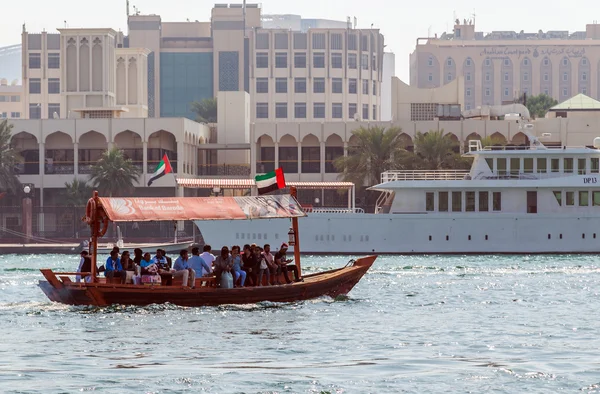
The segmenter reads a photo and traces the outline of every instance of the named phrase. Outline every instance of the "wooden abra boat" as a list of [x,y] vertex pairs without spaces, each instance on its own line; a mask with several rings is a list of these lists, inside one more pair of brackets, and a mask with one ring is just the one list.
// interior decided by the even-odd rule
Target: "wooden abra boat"
[[[373,264],[377,256],[369,256],[350,261],[345,267],[328,271],[302,276],[301,272],[298,218],[306,216],[296,198],[296,191],[293,187],[290,195],[274,195],[254,197],[211,197],[207,198],[193,197],[165,198],[99,198],[97,191],[88,202],[84,219],[91,227],[90,253],[92,261],[92,272],[54,272],[50,269],[41,269],[45,279],[38,284],[51,301],[74,305],[104,306],[113,304],[144,305],[167,302],[183,306],[199,306],[255,303],[264,301],[281,302],[291,302],[325,296],[335,297],[349,292]],[[294,247],[294,260],[303,281],[285,285],[225,289],[217,288],[214,277],[198,277],[194,288],[176,284],[171,286],[126,284],[114,283],[98,277],[95,271],[99,238],[105,234],[110,221],[119,222],[133,221],[228,220],[245,220],[263,218],[291,218],[290,240]],[[75,275],[91,278],[90,282],[77,283],[70,279]]]

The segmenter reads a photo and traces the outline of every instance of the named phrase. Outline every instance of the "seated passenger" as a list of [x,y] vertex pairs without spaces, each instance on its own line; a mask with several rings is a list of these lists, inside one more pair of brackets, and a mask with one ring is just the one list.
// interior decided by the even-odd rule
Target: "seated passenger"
[[258,280],[257,273],[257,264],[258,262],[254,253],[250,245],[244,245],[244,254],[242,255],[243,269],[247,274],[247,278],[252,286],[256,286]]
[[258,261],[259,261],[258,266],[258,286],[262,286],[262,281],[263,275],[266,271],[266,277],[267,285],[271,285],[270,278],[270,269],[268,265],[267,260],[264,254],[264,250],[262,248],[258,247],[257,248],[258,252],[259,250]]
[[131,260],[129,251],[124,251],[121,256],[121,264],[123,268],[123,269],[126,273],[126,279],[125,283],[133,283],[133,276],[134,278],[136,269],[136,265],[132,259]]
[[238,280],[241,278],[240,287],[244,287],[245,282],[247,274],[242,268],[243,264],[240,254],[240,246],[233,246],[231,250],[231,255],[233,262],[234,287]]
[[143,258],[143,253],[142,249],[138,248],[135,248],[134,251],[134,258],[133,260],[136,265],[141,265],[141,262]]
[[264,244],[264,250],[263,255],[266,261],[272,281],[269,283],[272,285],[277,284],[277,285],[281,284],[279,280],[279,273],[282,272],[278,269],[278,265],[275,262],[273,254],[271,252],[269,244]]
[[[199,255],[199,248],[195,246],[192,250],[192,256],[189,260],[189,265],[195,272],[196,277],[200,277],[208,275],[212,273],[212,269],[210,265]],[[214,258],[211,253],[212,258]]]
[[295,264],[290,264],[294,259],[286,259],[286,253],[288,249],[288,245],[284,242],[281,246],[280,251],[276,253],[274,257],[276,263],[279,267],[283,273],[287,284],[292,283],[288,276],[288,270],[292,270],[294,273],[295,281],[298,282],[300,281],[298,270]]
[[141,270],[141,274],[144,275],[153,275],[158,273],[159,268],[158,266],[153,260],[150,253],[146,252],[147,253],[144,253],[143,257],[140,263]]
[[[89,253],[85,250],[83,250],[80,254],[80,259],[79,264],[77,270],[77,272],[86,272],[81,270],[85,259],[88,255]],[[81,277],[82,276],[78,275],[76,277],[76,281],[78,284],[81,280]]]
[[173,273],[173,277],[182,277],[183,286],[187,286],[191,288],[195,288],[195,272],[189,264],[188,251],[184,249],[180,251],[180,256],[176,260],[173,267],[174,271]]
[[211,267],[211,273],[212,271],[214,262],[216,258],[211,252],[212,248],[211,249],[211,245],[206,244],[208,245],[204,245],[203,249],[203,253],[199,256]]
[[[84,250],[80,253],[81,257],[79,266],[77,272],[84,273],[91,273],[91,268],[92,266],[91,259],[88,252]],[[87,283],[92,283],[94,278],[90,275],[85,276],[84,281]],[[76,282],[80,282],[82,276],[78,275],[76,277]],[[96,273],[99,271],[96,265]]]
[[[229,253],[229,250],[227,246],[224,246],[221,250],[221,254],[216,258],[215,263],[214,271],[216,275],[216,279],[217,283],[220,287],[227,288],[233,287],[233,278],[231,272],[233,265],[233,261]],[[231,277],[231,283],[229,283],[227,276]]]
[[112,250],[110,256],[107,260],[105,266],[105,278],[120,278],[122,284],[124,284],[126,279],[126,274],[122,267],[121,262],[118,256],[118,251]]

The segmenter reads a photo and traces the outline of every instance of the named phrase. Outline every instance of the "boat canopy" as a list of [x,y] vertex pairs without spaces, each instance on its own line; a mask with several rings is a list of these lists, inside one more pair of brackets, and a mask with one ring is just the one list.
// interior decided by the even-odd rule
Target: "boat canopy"
[[307,216],[300,205],[292,195],[268,195],[266,196],[227,197],[197,197],[113,198],[100,197],[101,204],[109,219],[114,222],[149,221],[210,220],[237,220],[302,217]]

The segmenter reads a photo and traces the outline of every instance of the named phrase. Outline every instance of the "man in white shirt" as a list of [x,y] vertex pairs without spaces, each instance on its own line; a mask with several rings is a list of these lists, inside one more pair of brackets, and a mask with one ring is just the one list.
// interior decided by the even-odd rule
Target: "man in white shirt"
[[[85,250],[81,252],[80,256],[81,256],[77,272],[82,272],[82,267],[86,257],[88,256],[88,252]],[[79,282],[81,281],[81,277],[82,276],[78,275],[76,277],[76,282],[80,283]]]
[[210,245],[205,245],[203,248],[203,252],[200,256],[208,265],[211,269],[212,270],[208,273],[212,273],[213,265],[216,258],[212,253],[211,255],[211,249],[212,249]]

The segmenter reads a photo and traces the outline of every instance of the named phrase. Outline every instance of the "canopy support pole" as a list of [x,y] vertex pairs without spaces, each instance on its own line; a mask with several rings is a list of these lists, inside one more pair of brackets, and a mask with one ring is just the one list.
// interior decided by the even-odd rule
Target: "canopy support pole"
[[98,215],[98,210],[102,208],[99,207],[100,202],[98,196],[98,192],[94,191],[92,199],[95,201],[94,207],[95,211],[93,214],[94,219],[91,225],[91,236],[90,249],[89,253],[91,256],[91,272],[92,282],[96,282],[97,253],[98,241],[98,236],[100,224],[100,215]]
[[[294,232],[295,236],[294,255],[295,264],[297,268],[298,272],[298,280],[302,277],[301,265],[300,256],[300,244],[299,240],[298,217],[292,217],[292,228]],[[291,196],[295,199],[297,198],[297,190],[295,186],[290,187],[290,192]]]

